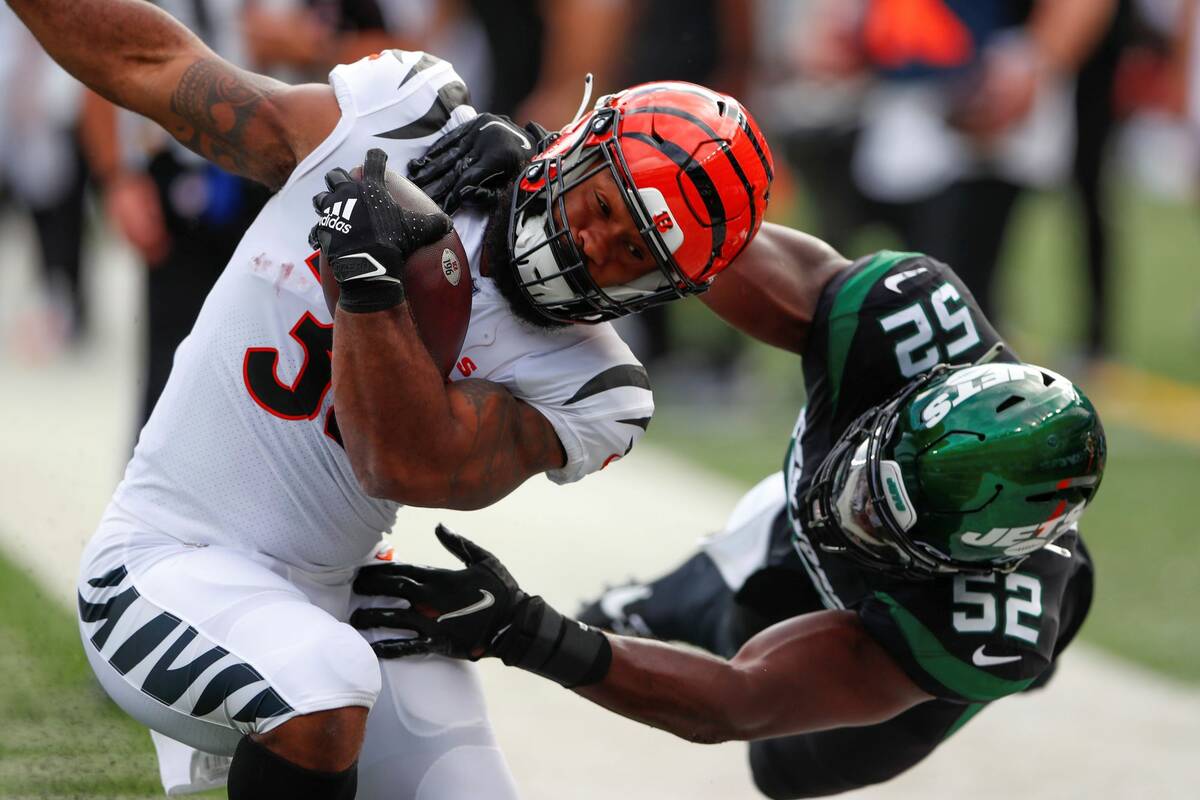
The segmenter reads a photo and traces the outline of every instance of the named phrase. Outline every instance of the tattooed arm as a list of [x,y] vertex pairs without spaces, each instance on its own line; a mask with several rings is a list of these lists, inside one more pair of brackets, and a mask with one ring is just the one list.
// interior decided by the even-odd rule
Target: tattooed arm
[[277,188],[283,184],[297,163],[328,135],[339,119],[340,111],[330,86],[316,85],[292,86],[240,69],[217,56],[176,20],[145,0],[8,0],[9,4],[52,57],[69,72],[108,100],[157,121],[184,145],[227,170]]
[[542,414],[494,382],[469,380],[446,384],[418,336],[406,303],[395,308],[377,313],[348,313],[338,308],[334,332],[333,382],[339,425],[345,448],[358,480],[369,494],[411,505],[463,509],[483,508],[506,495],[534,474],[563,466],[567,458],[553,426]]

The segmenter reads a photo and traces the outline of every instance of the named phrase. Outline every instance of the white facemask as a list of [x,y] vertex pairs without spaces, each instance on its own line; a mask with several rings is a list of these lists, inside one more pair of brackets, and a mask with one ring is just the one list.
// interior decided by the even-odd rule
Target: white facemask
[[606,287],[603,290],[607,295],[615,300],[622,301],[644,297],[669,286],[669,280],[660,270],[655,269],[650,272],[628,283]]
[[[616,300],[625,300],[647,295],[666,287],[670,282],[660,270],[653,270],[647,274],[627,283],[603,288],[604,293]],[[544,276],[558,272],[562,269],[554,257],[552,247],[546,246],[514,263],[523,282],[537,281]],[[545,228],[545,213],[534,216],[524,216],[517,224],[518,228],[514,248],[517,253],[528,252],[546,241],[548,237]],[[540,284],[529,286],[530,293],[539,300],[548,303],[566,302],[575,299],[579,296],[562,277],[555,277]]]
[[[521,258],[514,263],[522,282],[529,283],[561,271],[550,246],[542,246],[548,238],[545,228],[546,214],[533,216],[522,215],[518,223],[514,246],[514,253],[526,253],[537,247],[529,256]],[[578,295],[560,274],[544,282],[527,286],[530,295],[540,302],[547,304],[566,302],[576,299]]]

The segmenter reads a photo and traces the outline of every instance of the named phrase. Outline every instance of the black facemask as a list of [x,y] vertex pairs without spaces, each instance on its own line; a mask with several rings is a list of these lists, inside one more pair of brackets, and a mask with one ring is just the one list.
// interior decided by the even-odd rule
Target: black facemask
[[512,191],[503,193],[489,216],[483,240],[483,258],[491,277],[519,320],[540,330],[559,330],[571,324],[552,320],[542,314],[528,299],[518,286],[518,273],[512,261],[508,247],[508,227],[513,198]]

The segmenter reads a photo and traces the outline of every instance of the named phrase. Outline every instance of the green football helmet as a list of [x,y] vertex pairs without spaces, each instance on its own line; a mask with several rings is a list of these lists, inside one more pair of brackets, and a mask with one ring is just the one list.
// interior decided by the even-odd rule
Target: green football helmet
[[940,365],[907,385],[891,399],[865,412],[846,429],[823,460],[801,502],[801,520],[808,536],[824,550],[842,553],[870,567],[909,578],[927,578],[948,573],[1010,571],[1032,553],[1048,545],[1075,524],[1099,487],[1106,459],[1105,435],[1094,406],[1069,380],[1045,368],[1026,364],[991,363],[965,366]]

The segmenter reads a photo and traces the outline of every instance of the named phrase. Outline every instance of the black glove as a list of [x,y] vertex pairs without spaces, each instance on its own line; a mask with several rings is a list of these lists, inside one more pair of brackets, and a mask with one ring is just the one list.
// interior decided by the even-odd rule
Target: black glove
[[506,116],[483,113],[439,139],[423,156],[408,163],[409,177],[450,214],[463,205],[491,208],[540,149],[539,144],[547,137],[547,131],[535,122],[530,122],[522,129]]
[[385,185],[387,155],[382,149],[373,148],[367,152],[360,181],[353,179],[344,169],[336,168],[326,173],[325,180],[328,190],[313,197],[313,205],[320,217],[309,236],[310,245],[322,250],[340,287],[339,305],[349,312],[373,312],[393,307],[404,301],[403,269],[412,252],[443,237],[452,229],[449,217],[443,213],[421,214],[398,207]]
[[411,608],[357,608],[349,621],[355,628],[395,628],[416,631],[418,638],[381,640],[371,643],[377,655],[386,658],[432,653],[473,661],[485,656],[497,656],[507,665],[528,669],[570,687],[601,681],[611,662],[611,647],[605,634],[559,614],[539,597],[527,595],[493,554],[439,524],[435,532],[442,545],[466,565],[466,570],[450,570],[399,564],[375,565],[361,568],[352,588],[359,595],[379,595],[402,598],[410,602]]

